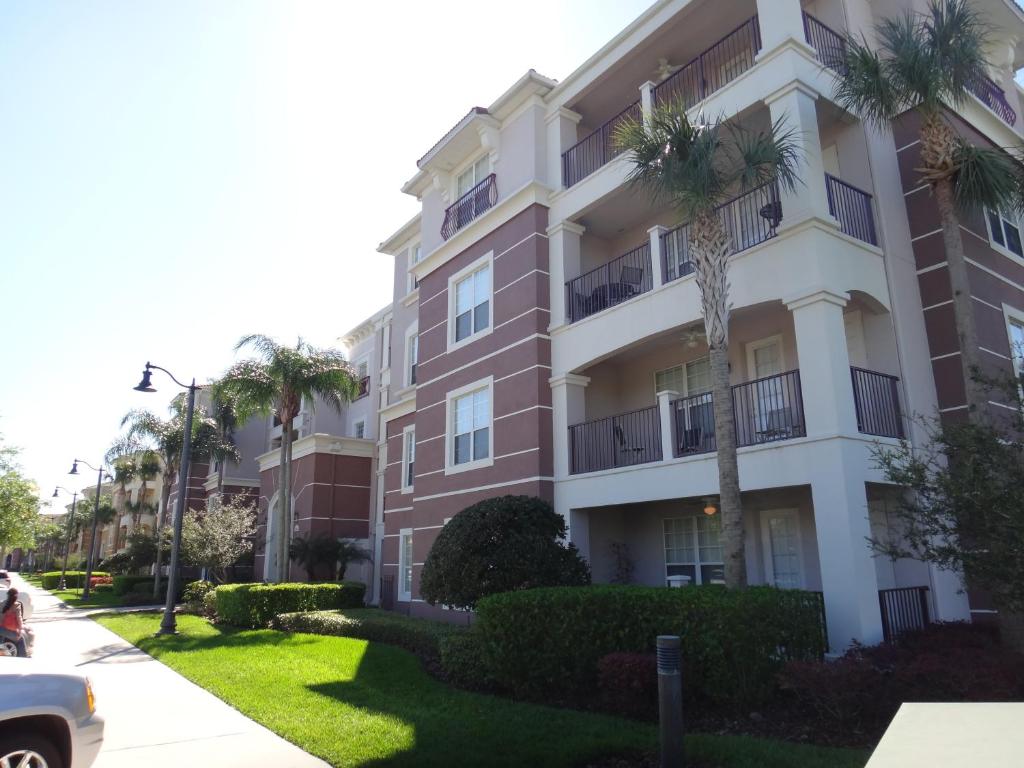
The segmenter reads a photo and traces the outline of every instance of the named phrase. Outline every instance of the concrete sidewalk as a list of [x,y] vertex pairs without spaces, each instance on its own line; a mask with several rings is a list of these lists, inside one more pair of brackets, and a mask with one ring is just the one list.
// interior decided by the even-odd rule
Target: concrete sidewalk
[[13,574],[15,587],[32,593],[35,613],[29,623],[36,631],[34,659],[73,666],[90,677],[97,697],[97,708],[106,720],[105,743],[93,768],[157,768],[212,764],[224,768],[263,766],[286,768],[325,768],[327,764],[292,745],[87,617],[97,611],[72,609],[47,592],[34,588]]

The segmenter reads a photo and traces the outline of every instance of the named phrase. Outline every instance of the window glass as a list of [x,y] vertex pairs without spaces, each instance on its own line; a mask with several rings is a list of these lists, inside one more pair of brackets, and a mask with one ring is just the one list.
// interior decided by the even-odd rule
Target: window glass
[[404,484],[405,488],[414,486],[415,468],[415,450],[416,446],[415,431],[411,431],[406,434]]
[[986,214],[992,241],[1018,256],[1024,256],[1024,248],[1022,244],[1019,221],[1015,214],[1006,212],[987,210]]
[[459,341],[468,337],[489,327],[490,321],[489,305],[490,297],[490,266],[485,266],[460,281],[456,285],[455,314],[455,340]]
[[354,428],[355,437],[361,439],[365,437],[365,421],[357,421]]
[[403,594],[407,595],[411,594],[412,578],[412,568],[413,542],[411,533],[404,533],[401,535],[400,558],[400,590]]
[[656,372],[656,392],[669,391],[674,391],[683,394],[685,393],[684,378],[684,366],[677,366],[672,368]]
[[489,433],[491,417],[490,394],[488,389],[482,389],[457,398],[454,402],[454,412],[453,439],[454,448],[453,461],[455,465],[487,458],[489,454]]
[[416,384],[416,379],[418,359],[418,334],[416,335],[412,335],[409,340],[410,345],[409,354],[410,367],[408,377],[410,386]]
[[1000,245],[1005,247],[1006,243],[1002,233],[1002,226],[1000,214],[992,210],[987,210],[988,221],[991,234],[993,240]]
[[703,358],[698,360],[692,361],[686,364],[686,377],[687,387],[686,391],[688,395],[692,395],[710,391],[711,385],[710,363],[708,358]]
[[663,520],[665,551],[666,575],[688,575],[693,584],[724,583],[724,570],[720,537],[720,516],[691,515],[679,518],[667,518]]

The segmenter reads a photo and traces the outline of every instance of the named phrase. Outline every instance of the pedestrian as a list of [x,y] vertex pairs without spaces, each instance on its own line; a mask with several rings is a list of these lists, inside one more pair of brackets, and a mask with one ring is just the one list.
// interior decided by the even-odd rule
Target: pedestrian
[[18,590],[12,586],[7,592],[7,596],[0,611],[0,636],[13,641],[17,649],[17,655],[21,657],[27,656],[27,652],[20,604],[18,600]]

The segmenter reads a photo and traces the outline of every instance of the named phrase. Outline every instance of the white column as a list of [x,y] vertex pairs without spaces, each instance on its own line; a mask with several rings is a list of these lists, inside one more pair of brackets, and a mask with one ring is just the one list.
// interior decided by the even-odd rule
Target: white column
[[576,128],[582,116],[564,107],[560,107],[548,114],[545,120],[547,125],[547,148],[548,184],[552,190],[559,190],[563,188],[562,177],[562,153],[572,146],[578,141]]
[[645,126],[649,129],[651,116],[653,111],[653,90],[655,85],[652,81],[647,81],[640,86],[641,98],[641,106],[643,118]]
[[971,620],[970,606],[962,573],[943,568],[933,564],[928,564],[928,569],[933,612],[931,619],[935,621],[967,621]]
[[804,296],[786,298],[786,304],[792,313],[796,338],[801,389],[807,436],[856,435],[857,431],[849,357],[847,348],[843,310],[850,296],[823,290]]
[[549,378],[549,383],[552,389],[552,406],[554,469],[556,481],[569,477],[569,449],[568,426],[585,421],[585,390],[590,381],[588,377],[570,374]]
[[812,90],[796,81],[767,96],[764,100],[768,106],[773,124],[782,124],[782,130],[790,129],[797,148],[797,161],[795,171],[798,182],[793,191],[781,190],[782,218],[781,228],[786,229],[813,217],[838,226],[829,211],[815,103],[817,96]]
[[573,222],[566,220],[547,228],[549,240],[549,259],[550,311],[550,327],[554,328],[569,322],[569,316],[566,305],[566,282],[580,275],[581,238],[586,228]]
[[679,393],[671,390],[657,392],[657,401],[659,413],[661,432],[662,460],[668,460],[674,457],[674,433],[670,403],[679,398]]
[[669,230],[665,227],[660,225],[656,225],[648,230],[650,241],[650,248],[652,273],[653,289],[657,289],[664,284],[664,276],[662,245],[662,235]]
[[567,540],[575,545],[584,559],[590,562],[589,512],[586,510],[573,509],[569,511],[567,525],[568,531]]
[[791,39],[806,45],[800,0],[756,0],[762,45],[761,50],[765,54]]
[[882,635],[875,564],[868,539],[871,535],[864,478],[866,458],[862,445],[847,440],[825,440],[815,449],[815,467],[809,467],[821,577],[829,639],[832,651],[841,652],[854,640],[867,644],[880,643]]

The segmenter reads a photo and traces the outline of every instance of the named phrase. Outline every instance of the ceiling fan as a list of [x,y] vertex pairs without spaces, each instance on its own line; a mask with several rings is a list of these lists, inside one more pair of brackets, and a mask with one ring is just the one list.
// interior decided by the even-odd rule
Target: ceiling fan
[[700,344],[705,342],[706,336],[705,331],[695,327],[684,332],[682,336],[682,340],[685,346],[690,349],[696,348]]

